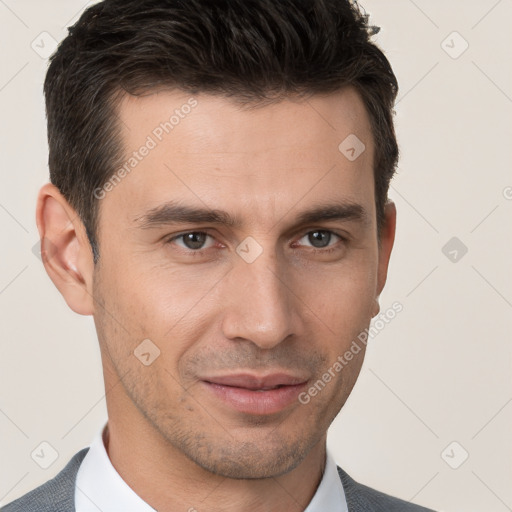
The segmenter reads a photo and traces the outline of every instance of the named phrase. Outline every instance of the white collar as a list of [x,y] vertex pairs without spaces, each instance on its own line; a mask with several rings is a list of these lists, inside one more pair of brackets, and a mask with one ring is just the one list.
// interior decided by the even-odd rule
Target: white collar
[[348,512],[348,508],[341,480],[337,470],[337,466],[333,457],[328,448],[326,454],[326,464],[324,474],[315,494],[304,512]]
[[[103,435],[105,424],[96,435],[90,447],[78,470],[75,487],[75,504],[76,512],[157,512],[136,494],[121,477],[112,465],[104,445]],[[338,474],[336,464],[331,454],[328,450],[325,471],[319,486],[309,505],[304,512],[323,512],[327,510],[331,512],[348,512],[345,496],[342,484]]]

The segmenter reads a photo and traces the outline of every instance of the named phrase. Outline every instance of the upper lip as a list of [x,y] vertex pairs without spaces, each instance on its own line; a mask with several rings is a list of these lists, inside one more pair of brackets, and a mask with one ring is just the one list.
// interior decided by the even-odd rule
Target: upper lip
[[260,376],[246,373],[226,375],[203,378],[201,380],[215,384],[234,387],[245,388],[251,390],[274,388],[278,386],[288,386],[301,384],[307,381],[305,378],[284,373],[276,373]]

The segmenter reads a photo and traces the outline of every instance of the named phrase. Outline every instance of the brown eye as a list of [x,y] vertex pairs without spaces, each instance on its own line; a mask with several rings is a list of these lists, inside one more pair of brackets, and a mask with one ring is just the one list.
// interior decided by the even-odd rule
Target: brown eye
[[176,242],[183,242],[176,244],[181,247],[189,250],[196,251],[207,248],[204,245],[208,238],[213,238],[205,232],[195,231],[180,234],[173,237],[169,239],[167,243]]

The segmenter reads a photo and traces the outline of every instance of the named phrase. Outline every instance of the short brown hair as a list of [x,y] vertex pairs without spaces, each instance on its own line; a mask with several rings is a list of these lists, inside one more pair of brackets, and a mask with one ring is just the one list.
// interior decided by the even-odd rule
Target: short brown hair
[[281,99],[290,94],[306,95],[333,92],[350,85],[358,89],[369,115],[375,141],[374,172],[378,237],[385,219],[384,210],[390,181],[394,174],[398,158],[398,149],[393,123],[393,108],[398,90],[397,80],[387,59],[370,38],[379,28],[368,26],[368,18],[353,0],[105,0],[86,9],[51,58],[44,85],[48,126],[50,178],[78,213],[86,229],[96,262],[99,255],[96,240],[98,201],[93,192],[110,178],[122,161],[122,147],[116,108],[123,94],[139,94],[160,87],[176,88],[194,94],[200,92],[219,94],[247,103]]

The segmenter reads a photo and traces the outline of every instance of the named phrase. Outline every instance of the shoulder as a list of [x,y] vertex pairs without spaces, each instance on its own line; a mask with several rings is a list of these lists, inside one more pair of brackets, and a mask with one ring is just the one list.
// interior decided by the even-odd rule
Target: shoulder
[[40,486],[0,509],[0,512],[74,512],[74,492],[76,476],[81,463],[89,448],[87,447],[76,453],[64,468],[52,479]]
[[366,486],[355,481],[342,469],[338,467],[338,473],[342,482],[349,511],[380,512],[435,512],[430,509],[396,498]]

